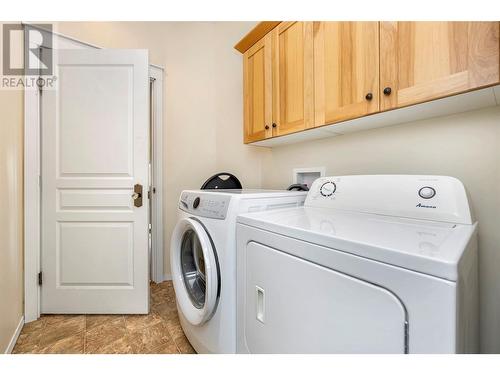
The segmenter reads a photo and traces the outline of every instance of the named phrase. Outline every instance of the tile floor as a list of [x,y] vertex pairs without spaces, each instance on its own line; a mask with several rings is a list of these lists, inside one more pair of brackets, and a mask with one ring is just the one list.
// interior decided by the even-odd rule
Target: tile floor
[[151,312],[147,315],[44,315],[38,320],[25,325],[14,348],[13,353],[36,354],[48,353],[75,354],[91,353],[106,354],[171,354],[195,353],[184,334],[180,325],[176,309],[174,288],[171,282],[167,281],[160,284],[151,283]]

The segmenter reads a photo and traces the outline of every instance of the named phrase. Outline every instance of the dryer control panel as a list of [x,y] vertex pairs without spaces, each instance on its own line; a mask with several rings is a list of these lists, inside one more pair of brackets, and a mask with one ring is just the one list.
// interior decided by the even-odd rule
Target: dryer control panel
[[178,207],[183,211],[191,213],[196,216],[220,219],[225,219],[231,198],[230,196],[211,194],[196,193],[182,192]]
[[445,176],[405,175],[354,175],[352,176],[341,176],[323,177],[315,180],[306,198],[305,206],[329,208],[394,216],[465,224],[472,224],[473,220],[464,186],[457,178]]

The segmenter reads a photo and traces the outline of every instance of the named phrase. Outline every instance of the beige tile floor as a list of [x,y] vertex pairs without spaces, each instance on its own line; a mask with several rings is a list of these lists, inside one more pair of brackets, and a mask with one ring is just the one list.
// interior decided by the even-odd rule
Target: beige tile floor
[[44,353],[79,354],[87,353],[112,354],[186,354],[195,352],[182,331],[176,310],[175,295],[172,283],[168,281],[160,284],[151,283],[151,312],[147,315],[44,315],[38,320],[25,325],[12,352],[18,354],[40,354]]

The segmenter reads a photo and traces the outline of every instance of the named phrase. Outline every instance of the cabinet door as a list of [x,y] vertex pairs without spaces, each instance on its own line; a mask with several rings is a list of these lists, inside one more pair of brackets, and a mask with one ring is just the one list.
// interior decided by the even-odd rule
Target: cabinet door
[[314,99],[315,115],[315,125],[319,126],[359,117],[379,111],[379,22],[314,22],[314,83],[315,95]]
[[299,131],[313,126],[313,47],[312,22],[283,22],[273,30],[274,43],[273,50],[274,54],[273,83],[273,111],[274,115],[273,130],[273,135],[282,135]]
[[264,139],[272,136],[272,49],[272,35],[268,34],[249,49],[244,55],[243,65],[244,71],[244,142],[247,143]]
[[499,22],[381,22],[380,35],[380,49],[381,55],[380,70],[381,78],[380,82],[381,108],[383,110],[405,106],[455,94],[497,83],[499,79]]

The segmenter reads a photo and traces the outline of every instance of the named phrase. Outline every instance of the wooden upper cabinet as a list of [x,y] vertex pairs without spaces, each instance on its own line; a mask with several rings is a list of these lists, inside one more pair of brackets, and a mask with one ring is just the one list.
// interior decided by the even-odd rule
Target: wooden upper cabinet
[[267,34],[264,38],[260,40],[244,53],[243,59],[244,81],[244,142],[247,143],[264,139],[272,136],[272,77],[272,34]]
[[282,135],[299,131],[314,126],[313,98],[313,43],[312,22],[282,22],[272,31],[273,37],[273,121],[273,135]]
[[315,127],[357,118],[375,113],[429,101],[500,83],[500,73],[499,22],[286,22],[269,21],[260,23],[234,47],[243,52],[244,78],[244,142],[250,143]]
[[499,82],[499,22],[380,22],[380,81],[381,111],[431,100],[494,84]]
[[379,111],[379,22],[314,22],[314,93],[315,125],[319,126],[359,117]]

